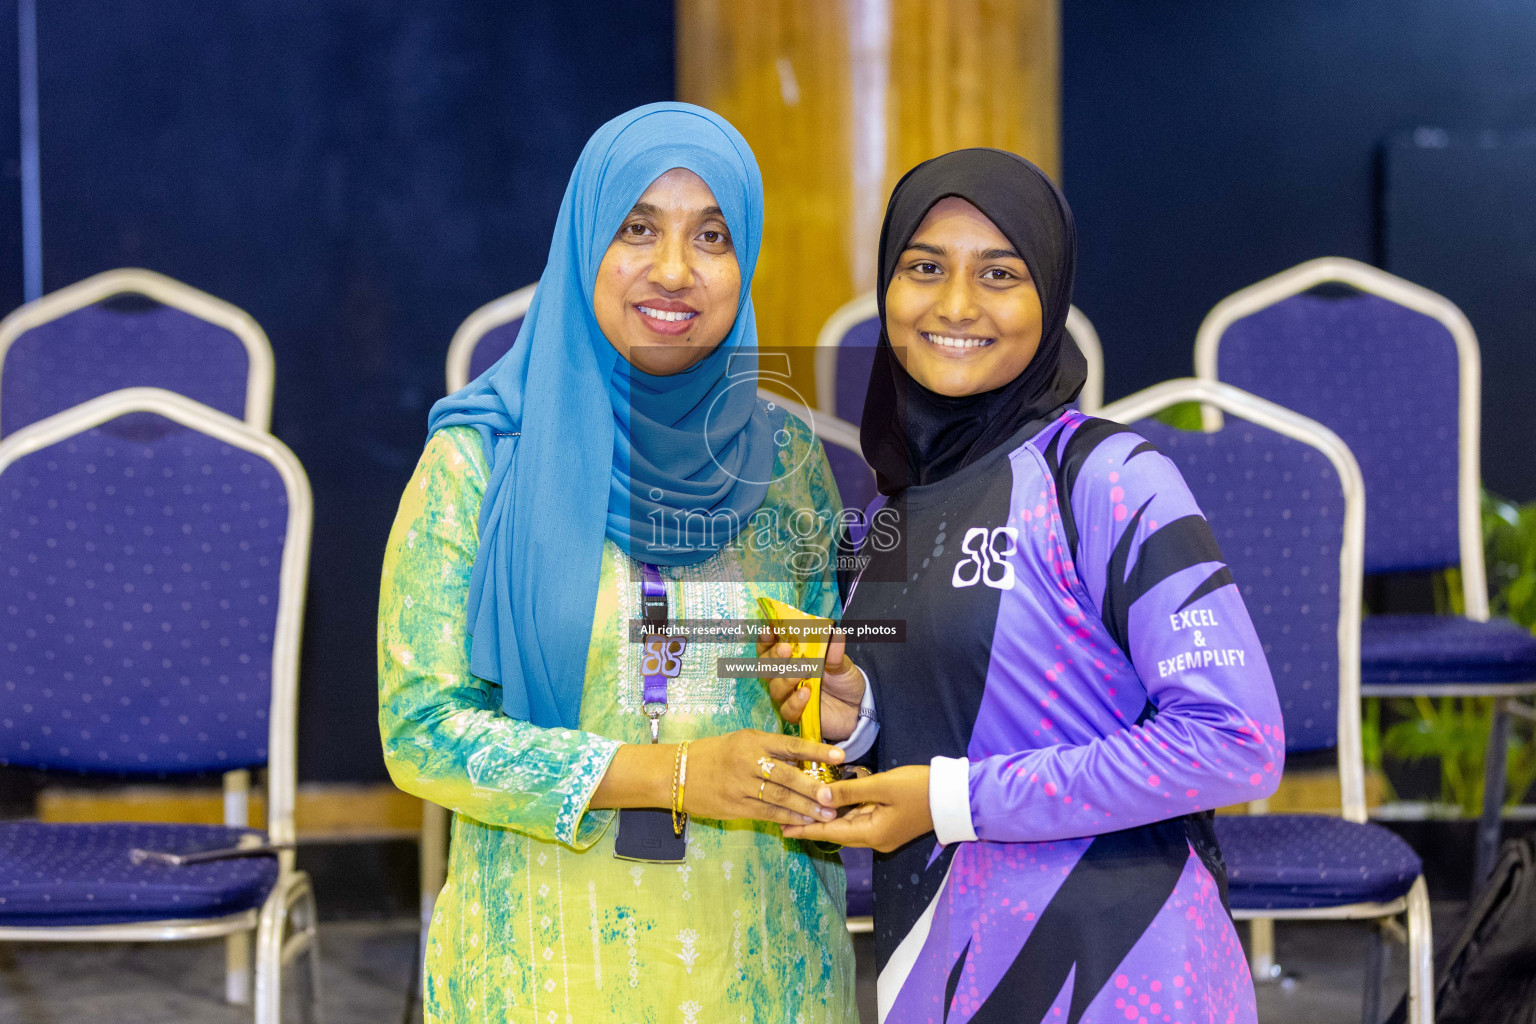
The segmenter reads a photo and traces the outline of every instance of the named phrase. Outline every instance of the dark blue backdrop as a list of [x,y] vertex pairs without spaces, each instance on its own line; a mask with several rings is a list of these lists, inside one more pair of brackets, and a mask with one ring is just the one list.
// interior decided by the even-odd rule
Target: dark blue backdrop
[[[301,770],[306,779],[382,778],[376,733],[374,627],[378,562],[394,507],[421,444],[426,409],[442,387],[442,358],[454,326],[478,304],[537,277],[565,178],[586,135],[613,112],[674,94],[671,0],[610,0],[599,6],[478,0],[436,5],[387,0],[164,0],[90,4],[56,1],[39,5],[45,286],[57,287],[111,266],[143,265],[178,277],[247,308],[270,333],[279,363],[274,429],[302,457],[316,487],[317,523],[303,683]],[[1064,179],[1083,233],[1078,300],[1105,337],[1110,398],[1191,369],[1192,336],[1206,310],[1229,291],[1324,252],[1372,260],[1379,256],[1379,145],[1396,130],[1430,123],[1453,129],[1536,125],[1536,5],[1526,0],[1305,0],[1279,5],[1118,0],[1064,0]],[[15,0],[0,0],[0,175],[17,194]],[[0,304],[21,301],[18,205],[0,202]],[[1536,412],[1522,407],[1507,426],[1536,435]]]
[[[383,778],[376,722],[374,627],[379,563],[393,511],[424,440],[426,410],[443,389],[443,360],[453,329],[475,307],[539,276],[565,180],[587,135],[615,112],[673,94],[673,16],[668,0],[634,0],[587,5],[469,0],[444,5],[382,0],[228,0],[125,0],[115,4],[39,3],[40,103],[45,289],[112,267],[142,265],[186,281],[249,310],[271,337],[278,371],[273,429],[305,463],[316,497],[315,539],[302,682],[300,767],[305,779]],[[0,138],[16,139],[14,0],[0,29]],[[0,294],[12,306],[21,298],[16,204],[4,203],[0,239],[7,253]],[[15,181],[13,140],[3,167]]]
[[[1206,311],[1226,294],[1310,257],[1336,254],[1376,263],[1382,256],[1381,149],[1395,132],[1430,124],[1450,131],[1536,127],[1536,5],[1526,0],[1307,0],[1282,3],[1177,3],[1166,0],[1063,0],[1064,185],[1078,218],[1081,236],[1077,303],[1099,328],[1106,349],[1106,397],[1113,399],[1166,378],[1191,374],[1193,336]],[[1536,331],[1527,288],[1507,289],[1490,305],[1475,262],[1424,252],[1410,262],[1398,250],[1399,267],[1465,306],[1481,336],[1489,369],[1533,366],[1530,342]],[[1513,387],[1487,391],[1485,435],[1536,437],[1536,407]],[[1508,444],[1485,448],[1485,478],[1513,498],[1536,499],[1536,482],[1527,452]],[[1532,267],[1530,246],[1502,254]],[[1536,196],[1509,194],[1528,211]],[[1421,189],[1418,201],[1435,202],[1434,193]],[[1496,259],[1491,242],[1475,250]]]

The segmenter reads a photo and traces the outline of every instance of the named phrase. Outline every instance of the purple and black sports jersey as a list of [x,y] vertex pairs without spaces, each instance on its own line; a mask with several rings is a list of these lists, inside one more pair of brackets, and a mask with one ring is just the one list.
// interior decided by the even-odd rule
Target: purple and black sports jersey
[[1225,876],[1210,824],[1211,809],[1268,796],[1279,780],[1284,748],[1280,710],[1260,642],[1207,524],[1174,464],[1122,425],[1069,411],[1041,430],[1035,427],[939,483],[910,488],[890,501],[862,548],[872,559],[845,612],[850,619],[904,619],[906,643],[857,645],[851,655],[871,678],[882,721],[875,752],[879,769],[931,762],[936,833],[875,860],[875,921],[882,1022],[1254,1022],[1252,981],[1225,900]]

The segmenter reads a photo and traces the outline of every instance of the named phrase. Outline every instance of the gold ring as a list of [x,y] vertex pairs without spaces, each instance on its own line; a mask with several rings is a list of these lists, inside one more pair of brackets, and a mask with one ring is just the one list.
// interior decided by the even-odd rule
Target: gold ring
[[756,761],[761,770],[763,778],[766,780],[770,778],[773,770],[776,766],[775,762],[766,757],[761,757]]
[[764,799],[764,795],[767,779],[765,778],[760,784],[758,799],[763,802]]

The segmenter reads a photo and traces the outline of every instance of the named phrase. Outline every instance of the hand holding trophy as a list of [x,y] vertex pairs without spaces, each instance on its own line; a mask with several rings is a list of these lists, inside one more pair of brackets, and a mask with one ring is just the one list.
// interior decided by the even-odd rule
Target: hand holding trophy
[[[785,603],[766,597],[758,597],[758,603],[763,615],[775,629],[778,647],[789,647],[788,657],[810,659],[825,663],[832,640],[832,620],[810,615]],[[817,743],[829,742],[824,735],[822,716],[822,674],[800,679],[794,687],[785,687],[786,680],[775,680],[776,687],[771,683],[771,694],[776,704],[787,704],[792,693],[806,691],[803,708],[799,715],[802,737]],[[802,772],[820,781],[830,783],[840,777],[837,768],[818,762],[806,761],[801,763]],[[839,664],[858,674],[841,655],[842,642],[837,641]],[[851,706],[856,717],[858,702],[856,698]]]

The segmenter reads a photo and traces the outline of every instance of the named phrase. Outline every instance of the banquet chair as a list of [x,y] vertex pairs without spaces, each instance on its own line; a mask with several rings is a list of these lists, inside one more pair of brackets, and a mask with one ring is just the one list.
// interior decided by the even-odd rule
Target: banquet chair
[[[1252,618],[1280,696],[1287,753],[1335,749],[1341,797],[1340,815],[1302,814],[1217,815],[1214,825],[1228,872],[1230,906],[1236,919],[1255,922],[1257,935],[1271,920],[1390,920],[1406,915],[1409,952],[1408,1022],[1422,1024],[1433,1022],[1433,972],[1429,901],[1419,856],[1397,835],[1367,820],[1359,693],[1359,659],[1365,496],[1360,470],[1346,445],[1325,426],[1227,384],[1188,379],[1165,382],[1104,407],[1102,416],[1131,425],[1179,468],[1205,515]],[[1151,416],[1180,402],[1201,402],[1226,414],[1222,427],[1211,432],[1183,431],[1152,420]],[[1380,1008],[1379,945],[1371,946],[1362,1010],[1366,1024],[1376,1024]]]
[[[760,388],[759,397],[801,418],[821,440],[845,508],[863,509],[875,495],[875,477],[860,453],[857,429],[833,416],[809,409],[802,403]],[[446,880],[447,852],[451,816],[447,809],[428,801],[423,806],[420,871],[421,891],[420,925],[423,942],[430,926],[437,896]],[[872,856],[869,851],[844,850],[843,858],[848,870],[848,926],[851,931],[868,931],[872,929]]]
[[[536,282],[493,300],[470,314],[457,329],[450,343],[446,361],[446,382],[449,395],[461,389],[487,369],[511,348],[517,337],[536,290]],[[419,844],[420,908],[421,935],[423,943],[431,921],[437,895],[445,883],[451,823],[449,810],[427,800],[424,804]]]
[[1367,506],[1364,565],[1367,574],[1459,567],[1463,616],[1375,614],[1363,620],[1361,693],[1368,697],[1492,697],[1496,709],[1485,755],[1484,796],[1473,871],[1474,889],[1485,879],[1496,857],[1501,824],[1510,714],[1531,712],[1519,699],[1536,696],[1536,636],[1508,620],[1490,618],[1480,511],[1480,357],[1474,330],[1460,310],[1444,297],[1368,265],[1341,258],[1314,259],[1236,293],[1215,306],[1199,329],[1195,351],[1197,377],[1234,384],[1330,426],[1351,446],[1366,482]]
[[807,424],[822,442],[844,508],[863,510],[875,496],[875,474],[862,456],[858,427],[826,412],[810,409],[801,403],[759,387],[759,397],[794,414]]
[[[817,406],[855,425],[860,422],[874,352],[880,333],[876,295],[871,291],[849,302],[832,314],[818,333],[816,358]],[[1102,349],[1098,335],[1088,318],[1073,305],[1068,312],[1066,331],[1082,353],[1087,364],[1087,376],[1077,405],[1083,412],[1094,413],[1102,403],[1104,367]]]
[[461,389],[487,369],[511,348],[519,333],[537,287],[536,282],[494,300],[471,313],[455,332],[450,344],[446,366],[447,391],[451,394]]
[[[298,979],[306,1012],[318,1001],[317,911],[309,879],[294,863],[295,730],[298,659],[312,520],[311,490],[301,464],[283,444],[230,416],[162,389],[136,388],[114,391],[27,426],[0,442],[0,766],[147,781],[212,773],[223,776],[225,824],[0,822],[0,942],[147,942],[226,938],[226,999],[237,1004],[251,1003],[251,939],[255,942],[255,1021],[272,1024],[281,1019],[281,969],[303,955],[309,963]],[[134,848],[179,855],[265,844],[273,851],[174,867],[131,855]],[[266,829],[250,827],[250,772],[266,769]]]
[[97,274],[19,307],[0,322],[0,437],[102,394],[126,387],[151,386],[177,392],[265,431],[270,423],[274,375],[272,351],[265,334],[252,318],[239,308],[180,282],[148,270],[124,268]]
[[[826,412],[818,412],[788,398],[760,388],[759,397],[794,414],[804,421],[821,440],[845,510],[865,510],[876,495],[875,474],[863,458],[857,427]],[[842,847],[840,853],[846,875],[846,923],[851,933],[873,932],[873,851],[867,848]]]

